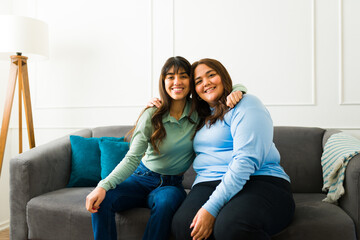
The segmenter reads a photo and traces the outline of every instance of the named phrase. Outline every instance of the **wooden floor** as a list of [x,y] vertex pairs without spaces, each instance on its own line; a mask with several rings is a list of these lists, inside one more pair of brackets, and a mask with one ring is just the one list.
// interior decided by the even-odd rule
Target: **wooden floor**
[[9,229],[4,229],[6,230],[0,231],[0,240],[9,240],[10,239],[9,236]]

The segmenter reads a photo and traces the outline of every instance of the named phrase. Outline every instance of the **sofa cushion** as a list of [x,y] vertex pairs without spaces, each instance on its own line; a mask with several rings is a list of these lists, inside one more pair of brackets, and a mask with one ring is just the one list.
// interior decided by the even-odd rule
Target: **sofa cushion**
[[290,239],[295,240],[312,239],[323,240],[336,240],[340,239],[345,240],[352,240],[356,239],[355,226],[353,221],[341,208],[336,205],[321,201],[327,196],[324,194],[319,194],[315,193],[311,194],[306,194],[298,193],[293,195],[296,205],[295,214],[291,225],[278,234],[271,238],[275,240],[286,240]]
[[129,143],[127,142],[118,142],[110,140],[106,138],[101,138],[100,143],[99,141],[99,146],[101,154],[100,160],[101,170],[101,178],[103,179],[107,177],[112,171],[121,161],[125,156],[129,149]]
[[[91,222],[91,214],[85,209],[85,202],[86,196],[94,189],[91,187],[85,187],[83,188],[65,188],[38,196],[30,200],[27,205],[27,221],[29,229],[29,239],[51,239],[55,240],[59,239],[76,240],[87,240],[94,239]],[[137,208],[121,212],[116,214],[116,219],[118,239],[138,239],[139,234],[141,235],[145,230],[148,219],[150,215],[150,210],[145,208]]]
[[72,155],[71,173],[69,182],[67,186],[70,187],[75,187],[96,186],[101,179],[100,175],[101,171],[100,164],[100,153],[99,146],[97,138],[86,138],[79,136],[71,135],[70,138],[71,145]]
[[322,193],[322,189],[323,181],[322,176],[321,157],[323,150],[322,141],[325,130],[320,128],[298,127],[274,127],[274,142],[281,155],[281,164],[285,171],[289,175],[292,185],[292,191],[295,193]]
[[[70,138],[72,154],[71,169],[71,173],[69,182],[67,187],[85,187],[96,186],[99,181],[104,178],[113,170],[116,165],[113,164],[114,160],[108,158],[108,155],[112,157],[125,155],[128,150],[128,143],[124,143],[121,149],[114,148],[114,154],[104,150],[106,155],[103,159],[104,163],[104,169],[101,168],[101,152],[99,146],[100,141],[105,141],[105,145],[111,144],[111,142],[124,142],[124,137],[118,137],[120,138],[112,137],[90,138],[86,138],[79,136],[71,135]],[[121,160],[117,161],[120,162]]]
[[[93,188],[65,188],[36,197],[30,200],[27,206],[27,220],[29,228],[29,239],[35,239],[93,239],[91,221],[91,215],[85,208],[85,198],[91,192]],[[355,227],[351,218],[340,208],[333,204],[326,203],[321,201],[325,196],[325,194],[318,194],[294,194],[296,206],[295,215],[293,221],[290,226],[271,238],[275,240],[296,239],[302,240],[305,239],[324,239],[331,240],[339,239],[340,235],[342,240],[355,239]],[[140,235],[144,232],[150,214],[150,210],[145,208],[135,208],[116,214],[116,221],[117,225],[118,239],[138,239]]]

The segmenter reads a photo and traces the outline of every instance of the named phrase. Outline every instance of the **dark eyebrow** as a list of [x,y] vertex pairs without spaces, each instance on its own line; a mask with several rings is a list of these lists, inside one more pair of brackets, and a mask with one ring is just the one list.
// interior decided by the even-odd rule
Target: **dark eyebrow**
[[[175,73],[171,72],[170,72],[166,74],[166,76],[169,75],[173,75],[171,76],[176,75]],[[179,75],[185,75],[183,74],[189,75],[185,72],[179,72],[181,73],[177,73]]]
[[[210,70],[205,73],[206,75],[213,71],[217,72],[216,71],[212,69]],[[198,77],[194,79],[195,81],[199,79],[200,77],[201,76]]]

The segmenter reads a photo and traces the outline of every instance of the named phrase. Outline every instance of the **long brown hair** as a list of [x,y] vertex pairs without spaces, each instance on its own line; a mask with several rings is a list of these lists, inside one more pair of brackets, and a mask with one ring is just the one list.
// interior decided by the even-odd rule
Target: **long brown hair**
[[[206,123],[209,127],[217,121],[218,119],[223,120],[225,115],[229,110],[226,104],[226,97],[231,93],[232,89],[232,81],[230,76],[228,72],[224,66],[217,60],[208,58],[205,58],[200,60],[193,63],[192,65],[191,78],[190,83],[192,94],[192,108],[191,112],[195,111],[199,114],[200,121],[196,129],[196,131],[200,130]],[[224,88],[223,94],[222,94],[212,112],[208,103],[200,98],[196,91],[195,86],[195,75],[194,77],[196,67],[201,64],[204,64],[210,68],[216,71],[219,75]]]
[[[165,80],[166,76],[173,66],[174,68],[174,74],[178,73],[179,71],[183,71],[187,73],[190,78],[191,72],[191,64],[184,58],[180,56],[175,57],[170,57],[165,63],[161,70],[159,81],[159,90],[160,96],[162,103],[161,107],[156,110],[153,115],[151,119],[152,125],[154,130],[151,136],[150,141],[155,151],[159,154],[159,146],[164,138],[166,137],[166,132],[162,121],[163,115],[170,111],[172,99],[166,91],[165,86]],[[136,127],[138,119],[134,127],[134,128],[129,131],[126,136],[127,139],[131,138],[134,131]],[[190,97],[191,91],[186,97],[188,101]],[[145,108],[140,115],[141,116],[142,114],[147,108]],[[190,120],[189,115],[188,118]]]

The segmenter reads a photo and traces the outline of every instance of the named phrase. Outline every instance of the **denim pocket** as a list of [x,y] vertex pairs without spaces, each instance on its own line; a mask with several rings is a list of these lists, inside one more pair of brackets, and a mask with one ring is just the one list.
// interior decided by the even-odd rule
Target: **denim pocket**
[[133,174],[140,176],[144,176],[145,174],[145,172],[141,171],[137,169],[136,169]]
[[142,161],[140,164],[134,172],[135,175],[142,176],[149,175],[150,170],[148,168],[147,169],[145,165],[143,165]]

